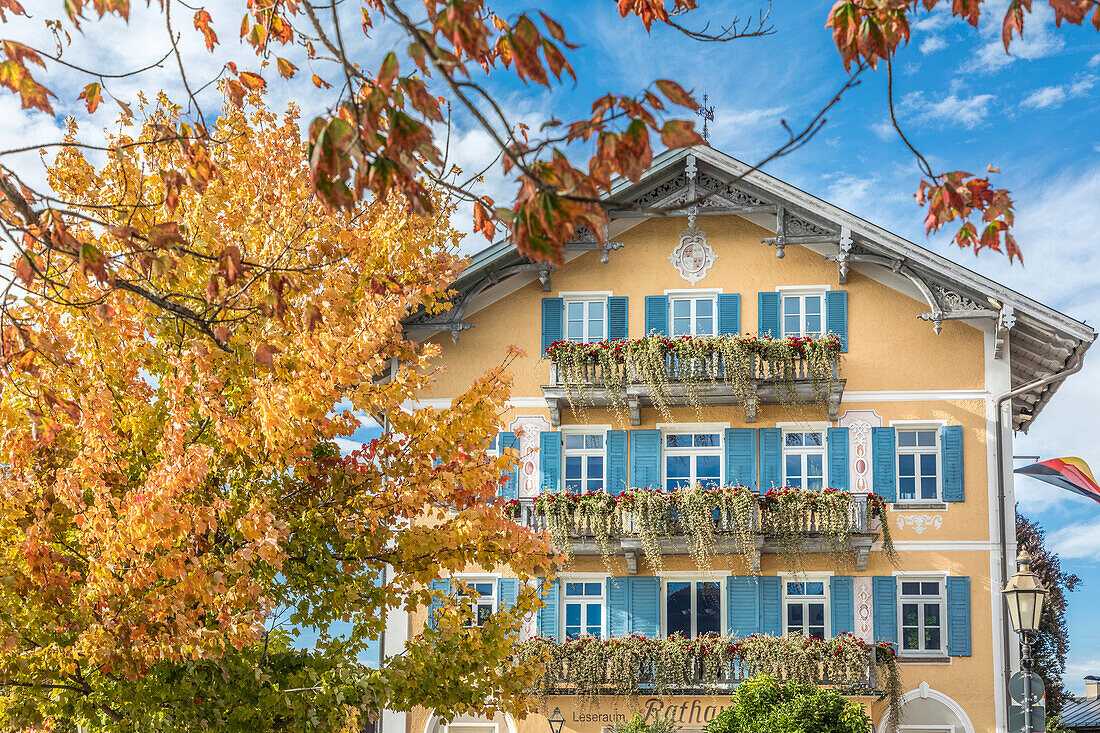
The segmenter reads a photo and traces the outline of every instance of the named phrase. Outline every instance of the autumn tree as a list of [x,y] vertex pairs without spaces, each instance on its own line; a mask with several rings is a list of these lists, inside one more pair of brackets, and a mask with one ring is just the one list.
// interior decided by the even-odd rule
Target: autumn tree
[[[88,218],[38,216],[55,250],[26,254],[17,269],[25,296],[9,301],[0,368],[0,729],[49,723],[64,731],[81,722],[97,730],[337,730],[350,719],[423,703],[445,715],[500,707],[522,714],[527,671],[509,660],[522,617],[539,603],[530,587],[482,628],[468,628],[469,602],[445,601],[437,621],[376,672],[357,663],[367,641],[383,631],[387,610],[428,606],[436,597],[430,581],[469,565],[509,567],[522,579],[545,571],[553,557],[545,540],[509,520],[495,498],[512,457],[486,453],[508,394],[510,356],[441,411],[407,407],[431,383],[427,366],[437,349],[405,340],[399,321],[412,309],[439,309],[462,261],[454,255],[458,235],[448,224],[453,199],[436,188],[426,189],[434,215],[411,215],[400,196],[331,210],[314,197],[293,106],[280,118],[253,96],[239,108],[230,104],[209,131],[209,149],[187,139],[158,143],[180,129],[181,109],[163,97],[140,102],[141,125],[126,116],[108,143],[111,154],[96,166],[76,147],[62,147],[50,171],[50,188]],[[357,430],[364,415],[386,416],[386,433],[344,457],[334,441]],[[209,172],[205,185],[165,192],[162,181],[192,177],[197,164]],[[316,631],[316,649],[300,652],[293,643],[296,629]],[[348,624],[339,638],[328,631],[336,620]],[[179,302],[195,317],[172,311]]]
[[[212,151],[224,142],[214,133],[198,96],[216,81],[237,106],[247,95],[302,72],[290,57],[308,63],[312,84],[328,94],[328,108],[308,124],[306,156],[313,191],[329,209],[348,211],[370,201],[400,201],[418,216],[434,213],[436,191],[445,190],[472,209],[474,228],[489,238],[506,235],[530,260],[561,264],[565,243],[583,226],[602,243],[606,224],[617,211],[602,200],[617,175],[636,182],[651,161],[655,141],[672,148],[704,142],[683,115],[699,106],[690,93],[674,80],[661,79],[634,93],[609,93],[593,99],[589,116],[565,121],[549,110],[536,128],[515,121],[490,84],[501,76],[547,87],[577,79],[569,57],[575,47],[560,20],[536,8],[502,18],[483,0],[430,0],[407,4],[392,0],[367,0],[354,6],[305,0],[223,3],[198,8],[173,0],[157,0],[170,42],[158,64],[177,65],[189,110],[158,131],[149,143],[179,147],[187,164],[148,181],[170,203],[186,189],[201,193],[222,175]],[[878,73],[885,77],[891,119],[924,173],[915,191],[929,232],[957,223],[955,240],[960,246],[1001,251],[1013,259],[1022,254],[1011,233],[1015,213],[1010,193],[992,183],[991,174],[935,169],[905,135],[893,111],[893,62],[910,40],[911,21],[948,0],[838,0],[820,22],[832,31],[843,67],[835,95],[819,110],[807,110],[785,128],[789,139],[756,162],[756,167],[799,149],[827,123],[827,113],[849,89]],[[82,80],[79,97],[91,112],[115,94],[120,77],[130,85],[151,67],[89,68],[62,57],[72,33],[96,33],[96,19],[108,14],[128,17],[131,0],[55,0],[62,22],[47,13],[41,21],[58,42],[52,53],[21,38],[3,39],[0,84],[19,96],[24,107],[50,114],[58,80]],[[79,263],[84,242],[69,234],[76,222],[109,223],[108,209],[85,210],[59,191],[35,190],[17,155],[49,141],[35,140],[0,152],[0,222],[14,256],[5,264],[26,269],[37,258],[67,257]],[[746,19],[711,17],[692,0],[617,0],[622,22],[670,27],[693,41],[728,43],[774,32],[765,0]],[[511,202],[494,202],[479,185],[479,171],[456,177],[447,157],[448,120],[453,109],[468,115],[493,144],[504,173],[515,183],[515,196]],[[213,13],[242,14],[240,41],[260,59],[252,68],[237,64],[215,29]],[[181,56],[179,38],[193,32],[222,64],[216,78],[197,78]],[[1100,7],[1095,0],[1047,0],[1059,25],[1100,25]],[[204,321],[190,302],[171,293],[145,295],[169,314],[212,339],[213,324]],[[135,289],[125,273],[140,267],[140,254],[128,251],[102,263],[104,288]],[[1004,50],[1025,33],[1033,0],[1011,0],[1002,21]],[[357,56],[352,37],[401,39],[379,64]],[[992,5],[986,0],[952,0],[952,17],[975,27]],[[27,15],[20,0],[0,0],[0,20]],[[660,211],[683,214],[706,196]],[[158,237],[156,232],[137,230],[138,242]],[[127,111],[135,100],[113,97]],[[209,276],[216,277],[216,261],[206,261]],[[73,144],[92,144],[87,137],[76,136]]]
[[1020,548],[1028,551],[1032,558],[1032,568],[1048,591],[1040,619],[1039,630],[1032,647],[1035,670],[1043,679],[1049,715],[1057,715],[1068,696],[1062,677],[1065,671],[1066,659],[1069,649],[1069,637],[1066,616],[1069,595],[1083,581],[1076,575],[1062,570],[1059,556],[1047,546],[1045,532],[1038,523],[1017,512],[1016,519],[1016,540]]

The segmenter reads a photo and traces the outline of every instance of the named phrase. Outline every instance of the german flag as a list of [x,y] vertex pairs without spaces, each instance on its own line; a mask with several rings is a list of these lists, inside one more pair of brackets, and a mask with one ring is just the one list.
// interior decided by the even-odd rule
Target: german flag
[[1015,473],[1027,475],[1032,477],[1091,499],[1100,503],[1100,489],[1087,463],[1079,457],[1064,457],[1051,459],[1016,469]]

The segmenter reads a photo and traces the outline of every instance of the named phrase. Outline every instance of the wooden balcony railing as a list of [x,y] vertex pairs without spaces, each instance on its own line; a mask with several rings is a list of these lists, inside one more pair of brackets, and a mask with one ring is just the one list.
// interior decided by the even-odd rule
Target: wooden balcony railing
[[[734,364],[727,364],[724,356],[718,352],[699,358],[684,359],[670,352],[665,355],[662,373],[654,376],[630,361],[610,361],[603,363],[594,359],[563,369],[551,361],[549,383],[542,388],[551,414],[551,424],[560,426],[562,409],[576,406],[607,407],[625,406],[629,409],[633,426],[641,423],[640,409],[662,402],[670,407],[699,404],[720,406],[743,404],[746,410],[746,422],[755,422],[758,404],[809,403],[824,399],[830,420],[836,420],[845,382],[839,375],[839,359],[834,354],[826,374],[814,374],[808,359],[799,356],[776,362],[752,354]],[[729,379],[731,370],[736,370],[737,378]]]

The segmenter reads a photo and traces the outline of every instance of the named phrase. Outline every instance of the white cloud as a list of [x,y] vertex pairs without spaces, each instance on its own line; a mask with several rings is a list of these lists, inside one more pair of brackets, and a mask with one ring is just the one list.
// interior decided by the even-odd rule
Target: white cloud
[[980,28],[982,34],[987,40],[977,53],[976,68],[980,71],[991,72],[1001,69],[1019,59],[1032,60],[1048,57],[1061,51],[1065,46],[1063,35],[1053,24],[1053,12],[1048,6],[1036,4],[1033,12],[1025,14],[1023,37],[1014,35],[1010,47],[1010,52],[1006,53],[1001,37],[1001,28],[1007,4],[1004,0],[985,3]]
[[1048,542],[1052,550],[1064,559],[1092,559],[1100,556],[1100,522],[1086,522],[1068,525],[1049,534]]
[[1100,66],[1100,53],[1098,53],[1089,60],[1088,65],[1090,68],[1094,68]]
[[984,123],[992,108],[991,104],[996,97],[990,94],[982,94],[971,96],[959,96],[958,92],[954,91],[938,101],[931,101],[921,92],[913,92],[903,98],[900,105],[902,111],[915,120],[926,123],[943,122],[960,125],[968,129],[972,129]]
[[892,139],[896,135],[896,131],[892,123],[888,120],[882,120],[871,125],[872,130],[879,139],[884,141]]
[[950,9],[951,7],[950,3],[941,3],[926,16],[912,23],[912,30],[918,32],[927,32],[939,30],[947,26],[953,22]]
[[1085,75],[1079,77],[1070,84],[1043,87],[1033,92],[1022,101],[1021,106],[1037,109],[1041,109],[1061,106],[1065,101],[1085,95],[1096,85],[1097,77],[1090,75]]
[[940,35],[933,35],[928,37],[920,44],[919,49],[921,53],[926,55],[943,49],[947,47],[947,43]]

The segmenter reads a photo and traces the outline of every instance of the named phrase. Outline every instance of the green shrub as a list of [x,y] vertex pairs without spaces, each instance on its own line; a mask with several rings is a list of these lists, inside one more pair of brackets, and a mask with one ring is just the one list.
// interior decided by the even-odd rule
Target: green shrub
[[870,720],[862,705],[857,702],[844,698],[838,691],[797,683],[780,684],[774,676],[761,675],[745,681],[737,689],[731,701],[732,706],[718,714],[706,727],[707,733],[757,733],[764,730],[770,733],[870,733]]
[[640,714],[636,714],[628,721],[614,723],[611,728],[611,733],[674,733],[679,729],[669,719],[660,717],[656,718],[652,724],[646,724],[645,719]]

